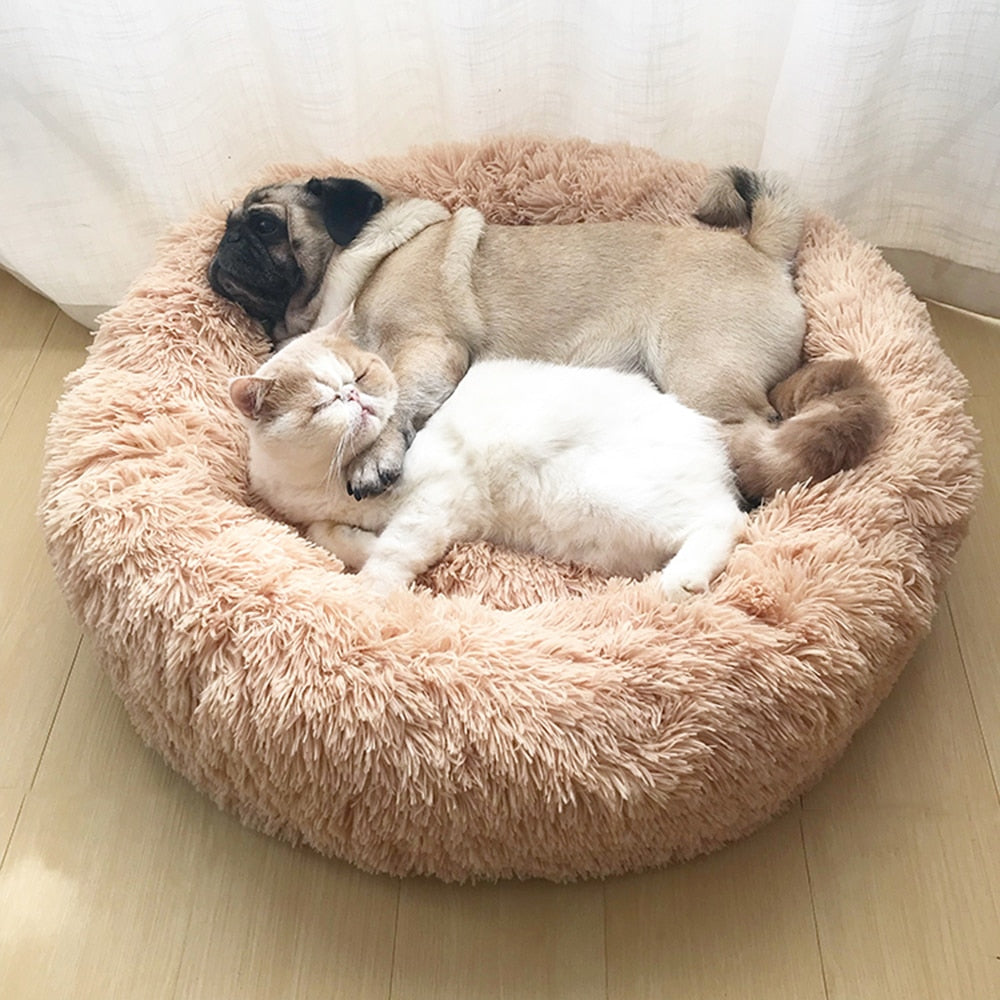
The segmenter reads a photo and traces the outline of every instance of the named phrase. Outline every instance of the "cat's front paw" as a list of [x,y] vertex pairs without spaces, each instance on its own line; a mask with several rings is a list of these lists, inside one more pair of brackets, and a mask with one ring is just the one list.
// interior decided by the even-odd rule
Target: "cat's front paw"
[[402,433],[389,431],[377,438],[370,447],[355,458],[350,464],[347,470],[347,488],[350,495],[359,500],[382,493],[400,477],[406,446]]
[[362,567],[369,557],[374,546],[377,536],[373,533],[357,527],[328,521],[310,523],[305,532],[307,538],[324,548],[342,561],[347,569],[356,571]]
[[395,592],[406,589],[413,580],[413,576],[400,566],[385,560],[377,559],[367,562],[357,575],[357,582],[379,601],[383,601]]
[[671,572],[669,564],[659,575],[659,580],[662,591],[669,600],[680,602],[689,599],[694,596],[705,593],[709,590],[710,581],[707,576],[682,572]]

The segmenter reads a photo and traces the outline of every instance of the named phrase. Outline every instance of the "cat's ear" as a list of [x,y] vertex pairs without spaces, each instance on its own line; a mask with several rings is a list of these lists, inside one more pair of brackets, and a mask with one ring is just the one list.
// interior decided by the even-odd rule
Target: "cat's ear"
[[339,335],[347,333],[354,319],[355,313],[355,302],[353,299],[344,311],[339,314],[333,321],[333,330]]
[[317,329],[322,331],[324,337],[333,339],[350,338],[350,328],[354,317],[355,307],[353,300],[348,307],[333,319]]
[[229,384],[229,391],[231,400],[243,415],[250,419],[256,419],[259,415],[264,402],[269,391],[274,384],[274,379],[255,376],[241,376],[231,380]]

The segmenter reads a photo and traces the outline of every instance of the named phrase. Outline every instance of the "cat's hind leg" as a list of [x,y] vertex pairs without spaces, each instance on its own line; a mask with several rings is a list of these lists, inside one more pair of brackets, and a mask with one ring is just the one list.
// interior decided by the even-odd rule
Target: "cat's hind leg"
[[660,584],[667,597],[676,600],[707,591],[712,581],[726,566],[745,521],[745,515],[734,509],[732,515],[718,518],[710,522],[702,522],[688,534],[675,554],[659,574]]
[[306,537],[339,558],[350,571],[358,571],[364,566],[374,549],[377,539],[377,534],[357,527],[330,521],[318,521],[309,525],[305,532]]

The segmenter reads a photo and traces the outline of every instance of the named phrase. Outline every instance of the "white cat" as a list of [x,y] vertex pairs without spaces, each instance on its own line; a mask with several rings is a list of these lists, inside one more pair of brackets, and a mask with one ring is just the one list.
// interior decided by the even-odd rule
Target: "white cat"
[[383,494],[357,501],[347,493],[343,471],[350,460],[376,437],[397,402],[397,385],[386,364],[345,337],[342,319],[296,339],[250,376],[232,379],[229,392],[249,427],[251,487],[273,508],[359,573],[359,580],[381,595],[406,586],[459,541],[484,539],[503,546],[588,565],[608,574],[639,576],[658,569],[664,592],[672,598],[704,590],[725,566],[744,521],[722,438],[715,422],[661,393],[641,375],[514,360],[476,362],[448,399],[417,434],[406,456],[402,478]]

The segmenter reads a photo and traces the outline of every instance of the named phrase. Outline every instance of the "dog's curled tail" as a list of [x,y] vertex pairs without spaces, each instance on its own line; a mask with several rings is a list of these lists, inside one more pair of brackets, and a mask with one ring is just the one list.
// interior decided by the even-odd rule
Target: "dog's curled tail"
[[776,260],[788,263],[793,259],[800,243],[804,220],[803,208],[784,180],[772,174],[732,166],[711,172],[695,213],[696,219],[712,226],[743,229],[747,240],[758,251]]
[[822,481],[837,472],[857,466],[875,447],[889,423],[885,397],[854,359],[809,361],[772,389],[768,396],[780,419],[776,423],[757,416],[729,429],[728,445],[740,488],[747,497],[766,498],[797,483]]

